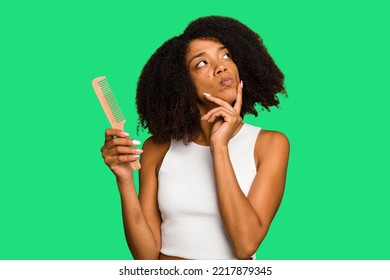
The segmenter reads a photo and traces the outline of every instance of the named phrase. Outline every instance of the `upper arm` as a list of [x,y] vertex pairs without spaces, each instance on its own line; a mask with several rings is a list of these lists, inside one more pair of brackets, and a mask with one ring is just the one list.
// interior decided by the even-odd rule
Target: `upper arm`
[[144,151],[141,157],[141,168],[139,172],[139,200],[145,218],[155,238],[158,248],[161,248],[161,217],[158,205],[157,194],[158,196],[158,170],[167,150],[166,144],[156,144],[153,139],[149,137],[145,142],[143,146]]
[[280,205],[284,191],[289,153],[290,146],[287,138],[284,134],[277,132],[264,130],[259,133],[255,148],[255,156],[257,164],[257,173],[252,184],[248,197],[251,204],[258,216],[262,227],[267,231]]

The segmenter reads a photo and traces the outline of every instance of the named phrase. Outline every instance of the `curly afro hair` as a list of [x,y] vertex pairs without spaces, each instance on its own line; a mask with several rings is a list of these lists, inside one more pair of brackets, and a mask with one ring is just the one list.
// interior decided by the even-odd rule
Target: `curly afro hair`
[[200,130],[200,113],[196,105],[197,97],[195,87],[190,77],[188,67],[185,62],[188,45],[193,39],[207,38],[219,41],[228,49],[239,71],[240,79],[244,81],[243,98],[241,113],[242,118],[246,114],[258,115],[255,107],[257,103],[269,111],[269,107],[280,105],[276,93],[286,93],[284,86],[284,76],[274,62],[264,45],[259,35],[237,20],[227,17],[217,16],[201,17],[190,23],[181,35],[172,38],[164,43],[151,57],[142,70],[137,87],[136,101],[140,124],[143,128],[147,128],[157,141],[161,142],[173,139],[188,143],[196,137]]

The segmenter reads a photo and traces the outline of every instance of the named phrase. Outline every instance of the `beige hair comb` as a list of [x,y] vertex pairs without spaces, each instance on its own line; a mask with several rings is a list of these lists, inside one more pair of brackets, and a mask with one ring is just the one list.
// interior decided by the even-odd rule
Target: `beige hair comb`
[[[114,128],[124,130],[124,125],[126,121],[117,102],[109,84],[105,76],[95,78],[92,82],[92,85],[103,109],[113,129]],[[133,170],[139,170],[141,167],[139,161],[134,161],[130,163]]]

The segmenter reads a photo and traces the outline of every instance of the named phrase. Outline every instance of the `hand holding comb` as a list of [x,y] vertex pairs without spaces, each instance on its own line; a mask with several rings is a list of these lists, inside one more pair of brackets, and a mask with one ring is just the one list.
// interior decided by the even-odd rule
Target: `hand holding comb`
[[[111,88],[105,76],[95,78],[92,82],[92,85],[98,98],[109,121],[112,127],[117,129],[124,130],[124,125],[126,121],[114,96]],[[139,170],[141,167],[139,161],[134,161],[129,163],[133,170]]]

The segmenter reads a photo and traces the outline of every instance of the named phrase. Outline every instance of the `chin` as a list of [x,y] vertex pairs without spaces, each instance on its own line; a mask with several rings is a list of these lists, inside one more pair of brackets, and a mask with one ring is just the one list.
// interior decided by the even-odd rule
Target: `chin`
[[221,97],[219,97],[230,104],[234,103],[235,102],[237,97],[237,93],[236,92],[232,93],[234,92],[230,92],[222,94],[221,93]]
[[216,93],[212,94],[213,96],[223,100],[227,102],[231,102],[232,101],[234,102],[236,99],[236,94],[229,93],[223,92],[221,93]]

